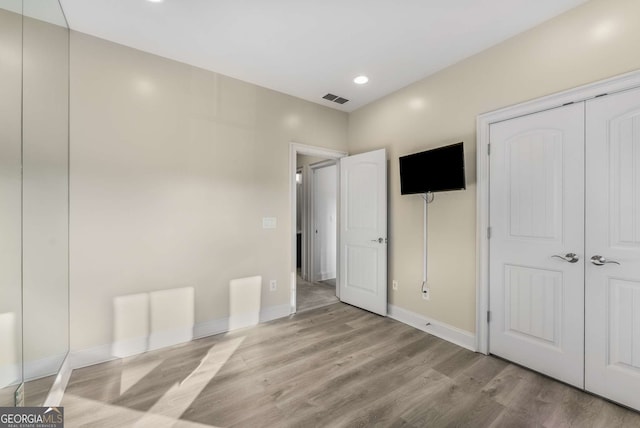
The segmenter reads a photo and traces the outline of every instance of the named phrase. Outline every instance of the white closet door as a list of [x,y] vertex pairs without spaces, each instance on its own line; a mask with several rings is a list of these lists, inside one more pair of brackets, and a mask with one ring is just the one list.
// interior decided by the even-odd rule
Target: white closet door
[[490,311],[490,352],[578,387],[583,387],[584,337],[584,187],[584,103],[567,106],[490,125],[491,152],[490,157]]
[[634,90],[587,101],[586,202],[586,317],[585,382],[587,390],[640,410],[640,90]]

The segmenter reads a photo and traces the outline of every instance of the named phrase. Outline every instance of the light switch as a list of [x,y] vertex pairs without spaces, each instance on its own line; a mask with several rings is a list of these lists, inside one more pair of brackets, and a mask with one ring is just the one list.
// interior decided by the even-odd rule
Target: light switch
[[263,229],[275,229],[277,224],[277,219],[274,217],[263,217],[262,221],[262,225]]

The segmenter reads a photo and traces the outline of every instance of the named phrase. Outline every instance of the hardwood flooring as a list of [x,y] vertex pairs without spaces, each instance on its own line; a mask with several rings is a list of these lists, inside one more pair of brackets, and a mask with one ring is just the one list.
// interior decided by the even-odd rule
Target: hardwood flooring
[[26,406],[42,406],[44,403],[57,377],[54,375],[49,376],[25,382],[24,387],[24,398]]
[[472,352],[398,322],[339,303],[253,327],[74,371],[63,399],[67,427],[241,427],[544,427],[640,427],[639,414],[499,359]]
[[[46,399],[52,386],[55,381],[56,376],[52,375],[37,379],[28,381],[24,383],[24,406],[42,406]],[[15,404],[15,393],[19,385],[12,385],[1,389],[0,390],[0,407],[13,407]]]
[[296,285],[297,311],[300,312],[325,306],[336,303],[340,300],[336,296],[335,279],[319,282],[309,282],[304,280],[298,275]]
[[11,407],[15,405],[15,392],[19,385],[11,385],[0,389],[0,407]]

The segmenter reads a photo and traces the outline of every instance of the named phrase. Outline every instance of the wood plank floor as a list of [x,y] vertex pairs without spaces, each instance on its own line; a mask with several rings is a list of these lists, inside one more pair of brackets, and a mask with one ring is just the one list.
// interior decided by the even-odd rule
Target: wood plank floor
[[344,304],[339,303],[254,327],[194,341],[173,347],[74,371],[63,400],[67,427],[184,427],[388,427],[640,427],[639,414],[499,359],[474,353],[388,318],[383,318]]
[[57,377],[54,375],[49,376],[38,379],[25,382],[24,387],[24,398],[26,406],[42,406],[44,403]]
[[0,407],[11,407],[15,405],[15,392],[19,385],[11,385],[0,389]]
[[[54,375],[49,376],[38,379],[25,382],[23,391],[24,397],[24,406],[42,406],[44,403],[57,376]],[[0,407],[13,407],[15,404],[15,393],[19,385],[12,385],[1,389],[0,390]]]
[[296,283],[297,311],[300,312],[325,306],[336,303],[340,300],[336,296],[335,279],[321,282],[309,282],[304,280],[298,275]]

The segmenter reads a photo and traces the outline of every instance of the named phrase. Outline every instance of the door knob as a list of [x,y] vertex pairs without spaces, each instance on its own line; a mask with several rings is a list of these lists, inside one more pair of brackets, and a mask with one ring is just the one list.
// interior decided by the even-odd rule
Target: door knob
[[563,256],[561,255],[554,255],[551,257],[555,258],[559,258],[567,262],[572,263],[577,263],[579,260],[579,256],[578,256],[574,253],[568,253]]
[[371,242],[383,243],[387,243],[387,239],[385,238],[379,237],[379,238],[371,240]]
[[594,255],[590,260],[592,264],[596,265],[597,266],[601,266],[605,264],[615,264],[620,265],[620,263],[614,260],[608,260],[603,256],[598,255]]

